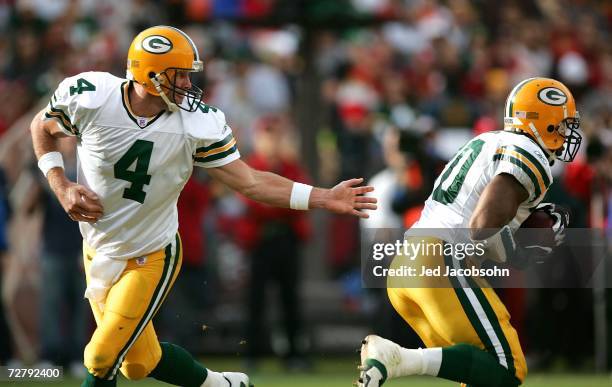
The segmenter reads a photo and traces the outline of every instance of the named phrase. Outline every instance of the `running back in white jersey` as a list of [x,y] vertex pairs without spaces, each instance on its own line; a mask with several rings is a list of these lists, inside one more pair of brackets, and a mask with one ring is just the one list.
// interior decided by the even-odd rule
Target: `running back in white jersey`
[[[468,229],[470,219],[481,195],[485,188],[495,176],[504,173],[512,175],[525,189],[530,195],[520,206],[515,217],[509,225],[515,231],[529,215],[531,209],[540,203],[553,180],[549,164],[543,152],[534,141],[524,135],[503,131],[497,131],[481,134],[464,145],[448,163],[435,182],[432,193],[426,201],[420,220],[412,227],[451,230]],[[448,238],[448,233],[440,232],[442,239]],[[460,236],[450,234],[452,239]],[[500,197],[500,202],[505,199]]]
[[45,115],[47,119],[56,119],[65,134],[77,136],[78,182],[88,187],[100,197],[105,213],[95,224],[80,222],[80,228],[85,242],[99,254],[118,259],[128,259],[156,251],[170,243],[178,229],[177,201],[180,193],[191,174],[194,165],[208,168],[221,166],[239,158],[236,142],[222,112],[203,103],[196,112],[161,112],[155,117],[138,117],[131,111],[128,98],[129,81],[103,72],[87,72],[65,79],[55,91]]

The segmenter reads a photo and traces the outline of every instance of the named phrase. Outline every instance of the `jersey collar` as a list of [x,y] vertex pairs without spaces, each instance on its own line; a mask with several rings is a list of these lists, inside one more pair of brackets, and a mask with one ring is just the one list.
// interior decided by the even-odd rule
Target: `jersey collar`
[[129,91],[132,86],[133,88],[132,81],[128,81],[122,82],[121,87],[122,103],[125,110],[130,119],[140,128],[143,129],[149,126],[165,113],[165,110],[160,111],[157,115],[150,117],[141,117],[136,115],[131,108],[129,97]]

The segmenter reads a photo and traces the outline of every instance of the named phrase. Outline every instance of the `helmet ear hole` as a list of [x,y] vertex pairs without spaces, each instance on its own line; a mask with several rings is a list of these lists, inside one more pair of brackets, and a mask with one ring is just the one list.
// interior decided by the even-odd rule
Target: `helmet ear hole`
[[152,71],[148,73],[148,77],[150,78],[154,78],[155,77],[155,73]]
[[547,131],[550,133],[552,133],[555,129],[554,125],[548,125],[547,127]]

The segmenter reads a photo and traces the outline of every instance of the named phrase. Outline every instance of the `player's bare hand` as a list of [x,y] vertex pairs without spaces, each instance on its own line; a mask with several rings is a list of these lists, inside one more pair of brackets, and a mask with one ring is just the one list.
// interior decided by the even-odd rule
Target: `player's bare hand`
[[64,209],[70,218],[75,221],[81,221],[91,223],[95,223],[103,214],[103,208],[98,195],[86,187],[82,185],[74,183],[69,183],[63,190],[63,192],[58,192],[58,197]]
[[322,207],[332,212],[339,214],[347,214],[356,216],[362,218],[367,218],[370,216],[364,210],[377,210],[377,198],[362,195],[374,191],[374,187],[370,186],[358,186],[363,182],[363,178],[356,178],[341,182],[331,189],[325,191]]

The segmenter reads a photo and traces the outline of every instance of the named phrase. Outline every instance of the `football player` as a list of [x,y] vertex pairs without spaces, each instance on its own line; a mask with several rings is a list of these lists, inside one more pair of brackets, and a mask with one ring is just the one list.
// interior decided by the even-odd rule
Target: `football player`
[[[374,188],[359,185],[362,179],[344,181],[331,189],[313,188],[268,172],[253,170],[240,160],[236,141],[222,111],[202,102],[202,91],[190,82],[190,73],[203,71],[203,64],[192,40],[181,30],[167,26],[156,26],[145,30],[136,36],[129,49],[127,61],[127,80],[100,72],[86,72],[67,78],[61,82],[46,108],[35,116],[31,125],[33,144],[39,166],[68,215],[79,224],[84,240],[84,260],[87,284],[86,294],[96,320],[97,327],[84,351],[84,363],[89,373],[82,386],[114,386],[119,369],[128,379],[153,378],[176,385],[195,387],[246,387],[250,385],[248,375],[232,372],[215,372],[202,366],[185,350],[171,343],[159,342],[151,320],[167,296],[180,270],[182,257],[177,218],[177,199],[195,166],[206,168],[212,177],[250,198],[270,205],[300,210],[323,208],[336,213],[367,217],[364,210],[376,208],[375,200],[362,195]],[[77,136],[78,170],[77,182],[70,181],[64,176],[62,156],[57,152],[56,139],[65,136]]]
[[[524,268],[533,260],[543,259],[550,249],[533,246],[529,249],[514,243],[513,233],[529,215],[531,210],[538,207],[558,219],[553,228],[557,241],[561,241],[568,218],[567,213],[553,205],[540,203],[552,181],[550,166],[555,159],[573,161],[580,145],[579,116],[573,96],[566,86],[556,80],[544,78],[531,78],[521,82],[510,92],[505,105],[504,131],[488,132],[475,137],[459,150],[437,179],[419,220],[414,227],[425,229],[427,243],[443,243],[455,240],[468,240],[484,243],[487,258]],[[478,280],[472,277],[435,277],[420,282],[424,287],[401,286],[402,280],[387,279],[388,297],[394,308],[416,332],[428,348],[408,349],[375,335],[368,336],[362,341],[359,387],[379,387],[388,379],[412,375],[430,375],[474,386],[496,386],[511,387],[520,385],[526,376],[527,367],[517,334],[510,322],[510,315],[494,291],[486,284],[478,287]],[[465,259],[432,255],[420,256],[411,261],[433,267],[458,268],[467,264]],[[392,262],[392,267],[407,263],[405,257],[399,255]],[[417,238],[409,230],[405,239]]]

